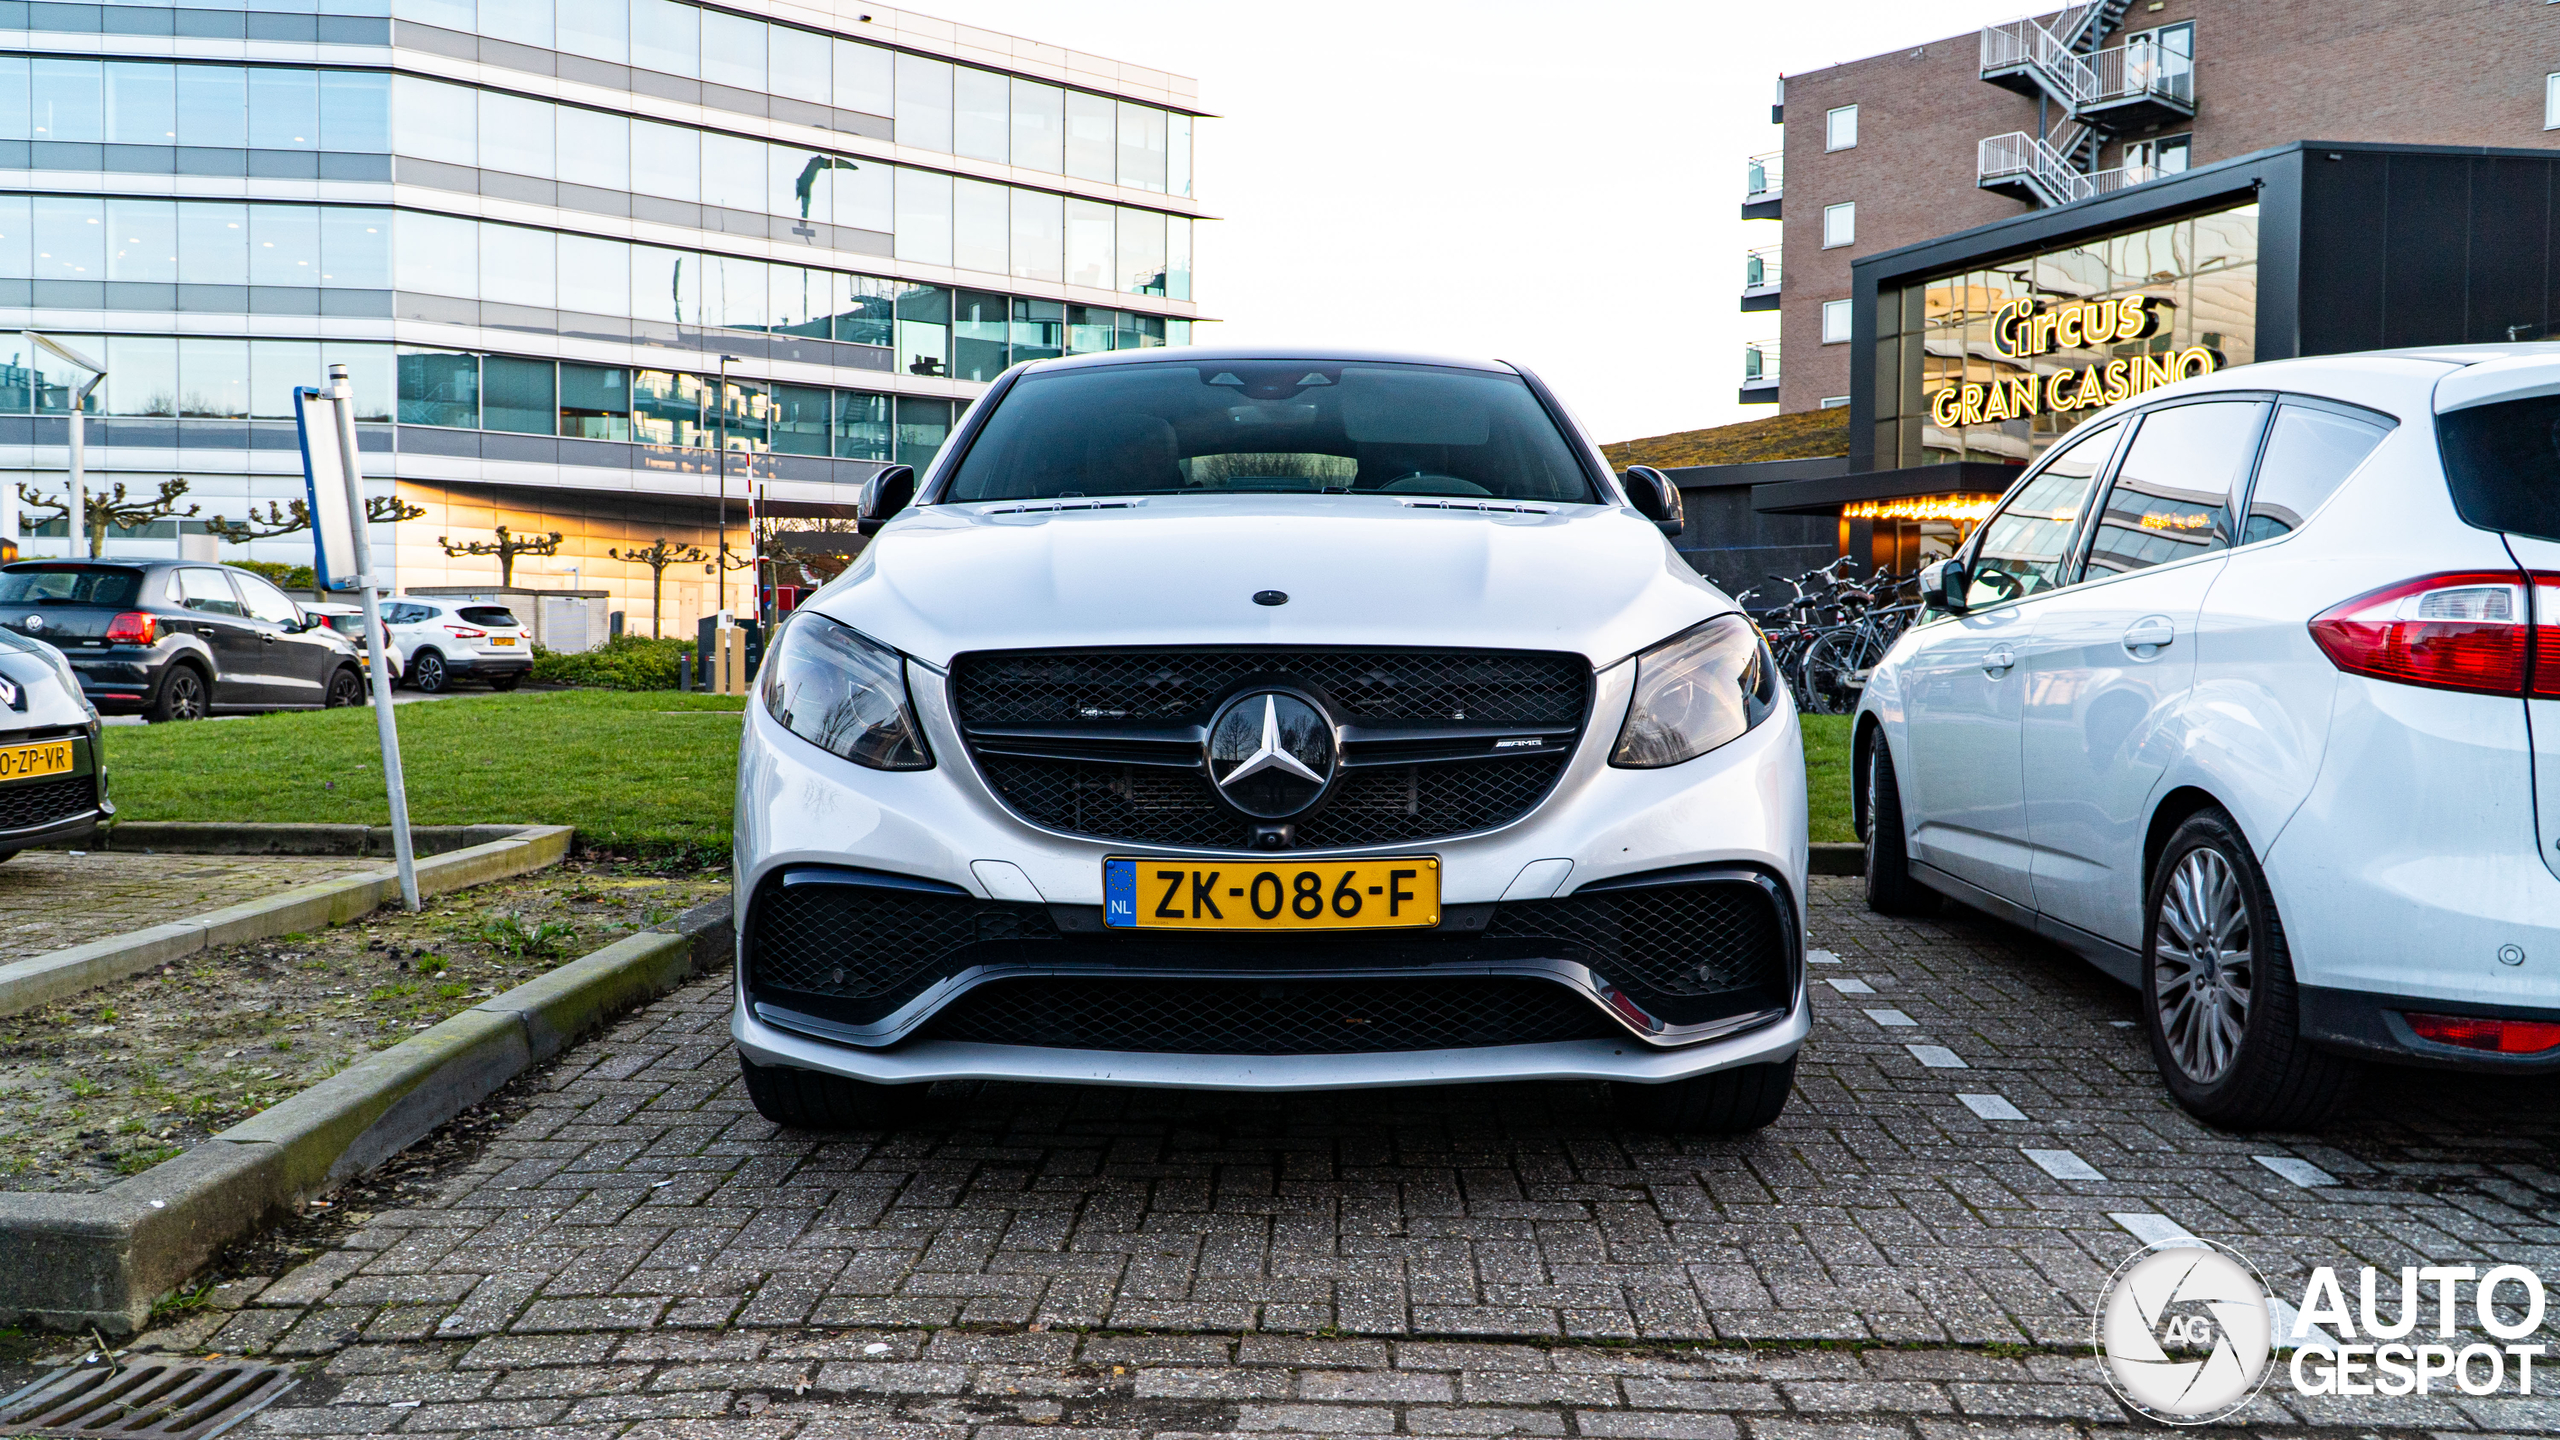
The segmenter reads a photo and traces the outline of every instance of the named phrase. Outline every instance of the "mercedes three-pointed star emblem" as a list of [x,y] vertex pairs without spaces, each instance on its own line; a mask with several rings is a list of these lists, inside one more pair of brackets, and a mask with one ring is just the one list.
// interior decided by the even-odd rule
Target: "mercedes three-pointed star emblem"
[[1312,805],[1331,782],[1336,765],[1333,725],[1312,701],[1289,691],[1261,689],[1231,699],[1210,724],[1206,750],[1211,778],[1229,804],[1256,818],[1276,819],[1300,813]]

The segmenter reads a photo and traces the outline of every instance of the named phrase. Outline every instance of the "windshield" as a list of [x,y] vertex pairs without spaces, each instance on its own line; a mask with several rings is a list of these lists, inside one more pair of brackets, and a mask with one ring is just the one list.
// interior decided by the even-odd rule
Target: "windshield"
[[134,604],[141,576],[138,571],[117,567],[65,566],[22,566],[0,571],[0,604],[48,603],[124,607]]
[[1088,496],[1200,493],[1370,493],[1595,503],[1589,480],[1556,424],[1517,375],[1419,365],[1321,362],[1234,361],[1196,365],[1153,363],[1027,374],[1007,392],[968,452],[944,499],[955,502]]

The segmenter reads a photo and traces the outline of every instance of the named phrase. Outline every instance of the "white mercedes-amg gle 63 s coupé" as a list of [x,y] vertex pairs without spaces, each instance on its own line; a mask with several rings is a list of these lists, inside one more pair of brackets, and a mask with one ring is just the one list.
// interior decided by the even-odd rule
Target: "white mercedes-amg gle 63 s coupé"
[[998,379],[923,476],[894,466],[865,487],[866,550],[779,628],[747,711],[736,803],[736,1039],[752,1101],[769,1120],[801,1128],[880,1128],[930,1082],[965,1078],[1281,1091],[1532,1079],[1606,1081],[1629,1124],[1699,1132],[1749,1131],[1781,1112],[1808,1024],[1803,989],[1806,790],[1795,710],[1757,630],[1665,540],[1681,526],[1678,491],[1656,470],[1612,476],[1598,449],[1535,377],[1509,365],[1387,355],[1172,349],[1030,363]]

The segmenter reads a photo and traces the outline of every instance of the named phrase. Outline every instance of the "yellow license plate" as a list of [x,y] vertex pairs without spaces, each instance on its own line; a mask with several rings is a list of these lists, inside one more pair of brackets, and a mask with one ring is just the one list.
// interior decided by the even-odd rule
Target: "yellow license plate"
[[0,749],[0,782],[71,772],[75,765],[73,743],[68,739]]
[[1251,861],[1184,862],[1110,857],[1104,861],[1105,925],[1126,928],[1291,932],[1436,926],[1440,918],[1440,874],[1436,857],[1424,856],[1290,863]]
[[513,646],[516,642],[515,637],[492,637],[491,642],[493,646]]

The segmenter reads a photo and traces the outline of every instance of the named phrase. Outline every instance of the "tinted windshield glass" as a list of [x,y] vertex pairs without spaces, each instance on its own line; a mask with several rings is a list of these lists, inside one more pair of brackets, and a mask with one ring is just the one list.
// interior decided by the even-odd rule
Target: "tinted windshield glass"
[[2441,416],[2438,422],[2444,465],[2458,514],[2473,526],[2560,541],[2560,396],[2543,396],[2467,408]]
[[1591,503],[1593,491],[1567,442],[1525,383],[1513,375],[1417,365],[1289,362],[1228,362],[1198,365],[1154,363],[1027,375],[1007,393],[970,449],[945,499],[959,502],[1076,496],[1200,493],[1371,492]]
[[520,623],[508,608],[485,606],[465,606],[457,611],[458,617],[469,624],[496,627],[515,627]]
[[123,607],[133,605],[139,586],[140,572],[121,568],[67,566],[61,567],[17,567],[0,572],[0,603],[60,603]]

